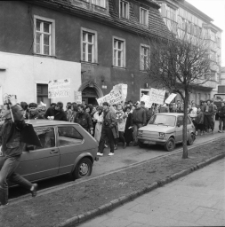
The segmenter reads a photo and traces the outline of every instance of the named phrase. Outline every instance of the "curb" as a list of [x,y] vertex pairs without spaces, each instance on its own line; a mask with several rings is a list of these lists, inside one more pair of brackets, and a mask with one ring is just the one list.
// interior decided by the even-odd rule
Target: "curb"
[[58,227],[73,227],[77,224],[80,224],[94,217],[107,212],[116,208],[128,202],[133,200],[138,197],[155,189],[171,182],[178,179],[206,166],[216,161],[225,157],[225,153],[223,153],[218,155],[204,161],[192,167],[174,174],[162,180],[157,181],[146,187],[138,191],[136,191],[128,195],[124,196],[121,197],[99,207],[99,208],[92,210],[80,215],[73,217],[58,225]]

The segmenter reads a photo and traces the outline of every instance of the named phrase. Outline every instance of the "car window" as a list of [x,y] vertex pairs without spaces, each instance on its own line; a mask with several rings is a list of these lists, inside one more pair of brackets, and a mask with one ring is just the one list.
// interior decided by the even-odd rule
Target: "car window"
[[191,121],[189,117],[187,119],[187,123],[188,125],[191,124]]
[[177,125],[180,124],[178,125],[183,126],[183,116],[178,116],[177,121]]
[[58,140],[59,146],[64,146],[73,144],[77,144],[83,141],[83,137],[81,135],[75,128],[76,127],[70,126],[61,126],[63,127],[58,127]]
[[[41,147],[37,146],[32,146],[32,150],[44,149],[48,148],[55,147],[55,137],[54,128],[52,127],[35,127],[34,130],[36,133],[39,139],[42,146]],[[28,145],[29,147],[29,144]]]
[[162,125],[170,126],[174,126],[175,124],[176,117],[171,115],[167,115],[159,114],[160,115],[155,115],[150,119],[149,124]]

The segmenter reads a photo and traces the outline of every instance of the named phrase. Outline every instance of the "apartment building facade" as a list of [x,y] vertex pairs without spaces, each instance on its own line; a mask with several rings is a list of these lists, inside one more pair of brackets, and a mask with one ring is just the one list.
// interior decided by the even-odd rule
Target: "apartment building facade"
[[208,16],[192,5],[184,0],[157,0],[157,2],[162,7],[159,9],[163,19],[169,30],[178,38],[183,39],[185,34],[195,42],[200,37],[204,39],[208,47],[208,53],[210,58],[212,62],[213,67],[211,67],[211,80],[202,85],[197,88],[192,89],[190,92],[190,100],[194,100],[198,105],[200,100],[206,100],[213,97],[213,96],[217,91],[218,86],[220,82],[221,70],[221,36],[222,30],[218,27],[213,24],[213,19]]
[[17,95],[19,101],[34,102],[42,101],[46,103],[59,100],[48,100],[48,80],[70,79],[72,85],[70,96],[61,100],[62,102],[74,101],[74,92],[81,91],[83,100],[89,103],[96,104],[96,99],[109,93],[113,86],[119,83],[128,84],[128,94],[127,99],[135,101],[140,99],[141,92],[147,92],[151,85],[149,76],[146,72],[149,60],[150,43],[158,39],[169,39],[173,36],[166,26],[159,12],[159,5],[151,0],[138,1],[134,0],[35,0],[31,1],[0,1],[0,97],[7,93]]

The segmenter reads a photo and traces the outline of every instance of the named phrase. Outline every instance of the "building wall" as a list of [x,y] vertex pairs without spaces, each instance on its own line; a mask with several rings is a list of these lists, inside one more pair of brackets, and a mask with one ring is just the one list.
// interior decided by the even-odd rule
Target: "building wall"
[[[6,2],[0,2],[0,51],[4,52],[21,54],[22,55],[35,55],[33,51],[33,16],[35,15],[48,18],[55,21],[55,56],[51,57],[46,57],[40,56],[44,59],[57,59],[72,62],[81,62],[82,84],[89,81],[97,84],[100,88],[103,82],[107,85],[107,89],[102,90],[103,95],[107,94],[116,83],[124,83],[128,84],[128,99],[139,100],[140,96],[140,88],[144,88],[146,82],[151,83],[147,74],[140,71],[140,44],[149,44],[149,39],[143,38],[138,34],[127,32],[121,29],[100,24],[94,21],[82,19],[69,14],[64,13],[47,8],[21,2],[12,1]],[[97,64],[86,63],[81,61],[81,28],[90,29],[97,32],[98,36],[98,60]],[[126,67],[124,68],[113,67],[113,56],[112,43],[114,35],[115,36],[126,40]],[[74,72],[75,76],[78,72]]]
[[[1,92],[0,96],[3,98],[6,94],[11,95],[16,95],[18,102],[24,101],[28,103],[37,102],[37,84],[45,84],[47,85],[50,80],[69,79],[71,80],[71,86],[70,91],[68,97],[60,98],[56,98],[52,99],[52,102],[56,102],[60,101],[64,103],[65,107],[66,103],[74,99],[74,91],[77,91],[81,84],[81,64],[79,63],[66,61],[55,59],[33,56],[0,52],[1,65],[6,69],[4,72],[0,72],[0,82]],[[1,106],[3,104],[1,98],[0,102]]]

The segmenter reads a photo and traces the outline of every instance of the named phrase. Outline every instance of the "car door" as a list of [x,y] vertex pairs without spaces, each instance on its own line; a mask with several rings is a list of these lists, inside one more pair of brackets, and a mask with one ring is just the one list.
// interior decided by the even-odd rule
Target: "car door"
[[63,126],[58,126],[58,133],[57,138],[58,136],[57,142],[58,140],[58,146],[60,150],[60,165],[59,174],[63,174],[71,172],[72,169],[74,165],[76,159],[80,154],[86,150],[87,150],[87,148],[84,143],[85,143],[84,137],[82,136],[76,128],[75,125],[67,125]]
[[18,167],[17,172],[19,173],[28,179],[32,181],[51,177],[55,176],[58,174],[59,166],[59,159],[60,157],[59,152],[59,148],[56,147],[56,139],[55,128],[51,126],[47,126],[43,127],[35,127],[34,129],[39,138],[42,145],[42,147],[33,146],[27,145],[26,150],[28,151],[24,151],[22,155],[20,164]]
[[176,142],[178,143],[182,142],[183,134],[183,116],[179,116],[177,117],[176,130]]

